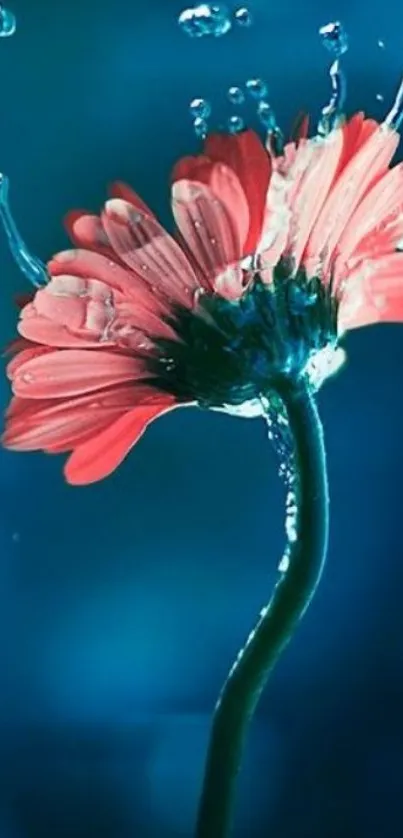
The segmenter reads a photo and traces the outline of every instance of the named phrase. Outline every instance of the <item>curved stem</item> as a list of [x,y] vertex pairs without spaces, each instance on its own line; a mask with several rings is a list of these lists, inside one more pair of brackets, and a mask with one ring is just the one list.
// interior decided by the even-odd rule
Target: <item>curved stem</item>
[[287,414],[289,429],[292,438],[296,509],[294,533],[287,546],[287,562],[270,600],[231,669],[216,706],[215,710],[196,830],[196,838],[224,838],[230,831],[237,775],[240,767],[246,734],[264,686],[280,654],[291,638],[300,619],[306,610],[316,590],[325,562],[328,537],[328,494],[325,452],[322,428],[314,400],[305,388],[296,389],[288,386],[279,393]]

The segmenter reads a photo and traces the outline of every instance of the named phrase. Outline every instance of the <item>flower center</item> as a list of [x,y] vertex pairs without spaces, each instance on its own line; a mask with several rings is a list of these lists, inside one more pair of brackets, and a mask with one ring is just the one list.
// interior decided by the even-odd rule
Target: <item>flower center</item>
[[328,356],[337,350],[337,303],[317,276],[308,280],[303,269],[295,275],[283,259],[276,267],[271,284],[263,283],[257,272],[243,295],[238,301],[230,301],[219,296],[201,293],[193,311],[176,307],[170,322],[178,336],[178,340],[156,340],[157,357],[151,361],[153,375],[157,375],[157,386],[173,393],[181,399],[196,401],[200,406],[251,415],[251,406],[286,379],[296,382],[302,378],[310,380],[314,390],[326,376],[314,361],[324,352]]

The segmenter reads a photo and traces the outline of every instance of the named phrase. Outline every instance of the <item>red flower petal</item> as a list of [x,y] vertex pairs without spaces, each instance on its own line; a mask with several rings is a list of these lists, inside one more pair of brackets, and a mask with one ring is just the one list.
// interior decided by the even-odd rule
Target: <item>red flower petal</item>
[[143,434],[151,421],[174,407],[175,403],[173,397],[161,395],[161,401],[157,404],[139,406],[118,419],[98,435],[76,448],[65,465],[64,472],[67,482],[73,485],[86,485],[100,480],[112,473],[121,463],[127,454]]
[[262,225],[267,192],[271,174],[271,160],[263,144],[257,134],[251,130],[247,130],[235,135],[217,134],[210,135],[207,139],[205,145],[205,154],[213,161],[222,162],[234,171],[242,186],[247,200],[250,213],[250,224],[248,236],[244,248],[244,255],[253,251],[259,239]]

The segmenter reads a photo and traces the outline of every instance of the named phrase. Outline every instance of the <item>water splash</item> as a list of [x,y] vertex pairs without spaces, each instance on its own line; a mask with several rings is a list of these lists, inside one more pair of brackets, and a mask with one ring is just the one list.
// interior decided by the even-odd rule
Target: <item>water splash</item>
[[215,37],[220,37],[226,34],[230,31],[232,25],[230,12],[227,6],[223,4],[217,4],[205,3],[194,7],[185,9],[179,16],[178,23],[181,29],[189,36],[194,38],[198,38],[206,36]]
[[249,27],[253,24],[253,19],[250,10],[246,7],[241,7],[234,11],[234,19],[236,23],[240,26],[245,27]]
[[385,124],[394,129],[398,131],[403,119],[403,80],[402,80],[399,87],[392,107],[385,119]]
[[14,34],[16,30],[16,18],[13,12],[5,7],[0,2],[0,37],[8,37]]
[[323,44],[328,51],[336,58],[340,58],[348,49],[348,36],[342,25],[339,21],[337,21],[325,25],[320,28],[319,31]]
[[284,573],[288,570],[290,549],[297,539],[298,535],[298,528],[297,474],[295,464],[294,444],[285,407],[280,399],[276,395],[269,398],[261,397],[268,428],[268,435],[275,448],[279,463],[279,474],[285,483],[286,493],[286,507],[285,528],[287,540],[287,546],[278,567],[279,572]]
[[335,59],[332,63],[329,72],[331,83],[331,97],[329,103],[322,109],[321,116],[318,126],[318,133],[325,137],[338,123],[341,118],[345,102],[347,88],[345,75],[342,69],[340,60],[342,55],[348,51],[348,37],[341,23],[339,22],[333,22],[321,27],[319,31],[323,44]]
[[9,185],[9,181],[7,176],[0,173],[0,219],[3,225],[8,241],[11,252],[17,265],[22,272],[35,287],[40,287],[47,283],[48,279],[48,275],[44,264],[37,257],[30,253],[21,236],[17,228],[10,209],[8,197]]

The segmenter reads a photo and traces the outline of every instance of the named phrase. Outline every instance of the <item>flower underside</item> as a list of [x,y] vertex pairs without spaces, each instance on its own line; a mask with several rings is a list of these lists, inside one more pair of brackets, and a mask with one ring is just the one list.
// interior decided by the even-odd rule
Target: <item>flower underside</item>
[[199,293],[196,306],[192,311],[177,305],[168,321],[175,331],[179,340],[161,339],[156,341],[157,357],[147,358],[153,385],[176,396],[181,401],[193,401],[206,408],[238,408],[242,414],[242,406],[261,399],[287,379],[296,384],[303,379],[309,383],[309,364],[317,353],[326,348],[337,348],[337,301],[318,277],[308,279],[303,268],[293,275],[286,261],[282,259],[274,270],[272,284],[264,283],[256,271],[240,300],[230,301],[216,294]]

